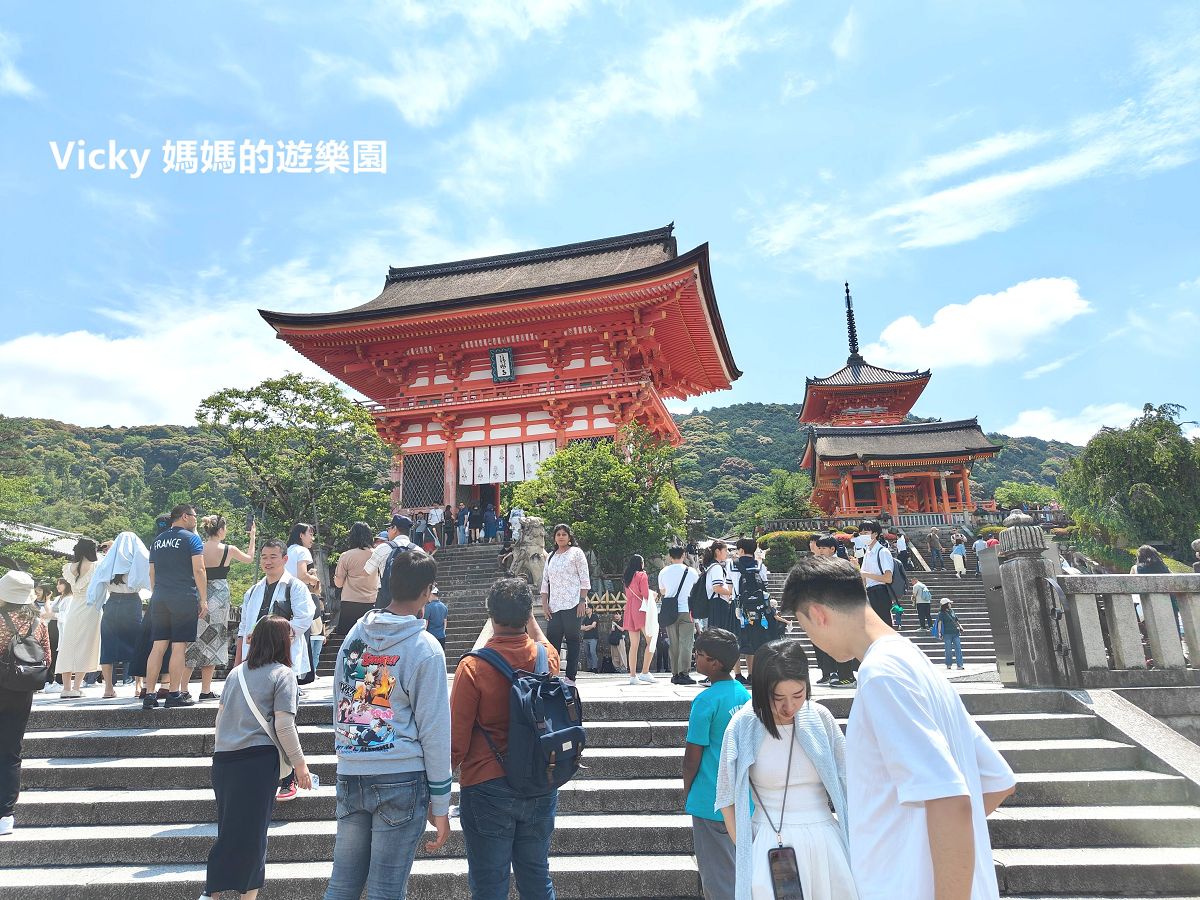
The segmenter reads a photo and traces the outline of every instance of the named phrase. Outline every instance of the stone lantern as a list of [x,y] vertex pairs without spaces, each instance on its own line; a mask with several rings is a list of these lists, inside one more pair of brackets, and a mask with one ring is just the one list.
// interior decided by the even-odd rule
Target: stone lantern
[[1054,621],[1055,605],[1051,597],[1058,573],[1044,532],[1030,515],[1015,510],[1005,520],[998,549],[1005,611],[1008,620],[1018,684],[1023,687],[1043,687],[1062,686],[1069,683],[1069,673],[1064,671],[1064,660],[1057,650],[1058,635],[1065,625]]

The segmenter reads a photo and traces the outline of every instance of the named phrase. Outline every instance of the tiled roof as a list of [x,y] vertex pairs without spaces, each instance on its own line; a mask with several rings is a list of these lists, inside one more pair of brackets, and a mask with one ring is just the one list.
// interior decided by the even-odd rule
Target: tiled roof
[[829,376],[822,378],[806,378],[806,385],[826,385],[845,386],[896,383],[914,381],[929,377],[930,371],[919,371],[901,372],[885,369],[868,364],[859,357],[856,361],[853,356],[846,366]]
[[919,456],[948,456],[979,453],[988,454],[998,452],[1001,448],[991,443],[981,430],[976,419],[958,421],[882,426],[843,427],[821,426],[810,428],[810,446],[815,442],[816,455],[823,458],[889,458]]
[[382,292],[374,299],[344,312],[351,313],[391,310],[496,294],[569,284],[645,268],[675,259],[678,252],[671,224],[664,228],[579,243],[489,257],[423,266],[390,269]]

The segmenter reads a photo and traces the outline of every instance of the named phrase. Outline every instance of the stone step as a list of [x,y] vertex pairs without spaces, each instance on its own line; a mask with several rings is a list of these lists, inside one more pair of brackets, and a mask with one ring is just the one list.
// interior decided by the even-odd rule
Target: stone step
[[1157,848],[1135,847],[1104,847],[1100,848],[1007,849],[995,850],[994,855],[1002,889],[1010,895],[1037,894],[1053,896],[1073,896],[1090,893],[1112,896],[1145,895],[1194,895],[1200,887],[1200,847],[1175,847]]
[[[50,828],[17,828],[11,839],[0,842],[0,867],[39,866],[101,866],[120,856],[130,841],[136,841],[144,864],[205,863],[217,831],[215,823],[167,825],[126,825],[117,830],[103,826],[74,826]],[[551,845],[551,855],[560,856],[626,853],[631,846],[652,847],[658,854],[692,854],[691,816],[682,814],[656,814],[640,812],[636,814],[557,815]],[[299,862],[332,859],[337,825],[335,818],[321,820],[274,822],[269,829],[268,862]],[[460,820],[451,818],[451,837],[436,855],[419,848],[418,858],[440,859],[465,857]],[[607,847],[600,836],[609,834],[616,845]],[[68,858],[62,852],[64,843],[72,847]],[[433,829],[427,826],[427,839],[432,839]]]
[[[171,900],[198,895],[204,884],[205,866],[201,864],[146,865],[8,869],[0,886],[0,900],[113,900]],[[557,896],[566,900],[647,900],[698,896],[699,882],[693,857],[682,855],[632,855],[627,852],[598,861],[595,856],[563,856],[552,858],[550,868]],[[430,857],[415,861],[406,894],[412,900],[441,900],[470,896],[465,858]],[[332,862],[268,863],[263,897],[314,900],[323,898],[331,871]]]
[[[71,754],[82,747],[74,740],[78,732],[42,732],[38,743],[27,744],[22,783],[31,788],[119,788],[128,782],[131,768],[138,772],[137,783],[140,787],[186,788],[207,786],[212,741],[203,737],[209,729],[187,729],[93,732],[101,747],[111,747],[110,740],[115,738],[122,754],[89,757],[57,756],[32,757],[33,749],[51,747]],[[1044,741],[1093,737],[1096,729],[1094,716],[1033,713],[983,715],[975,719],[992,740],[1017,740],[1028,738]],[[686,721],[663,721],[655,722],[593,722],[588,725],[588,746],[594,749],[617,748],[681,748],[685,743],[687,728]],[[301,740],[312,767],[323,778],[333,777],[332,725],[300,726]],[[846,724],[844,719],[839,721],[844,731]]]
[[[36,696],[27,731],[31,737],[37,732],[66,730],[159,729],[214,727],[217,709],[216,702],[207,702],[186,708],[143,711],[138,703],[128,698],[115,700],[90,699],[65,701]],[[697,689],[670,685],[666,675],[657,676],[655,687],[628,686],[623,675],[596,676],[581,675],[585,720],[589,724],[601,721],[685,721]],[[1056,691],[1009,689],[998,691],[987,685],[962,687],[958,694],[971,716],[1062,712],[1064,701],[1062,694]],[[306,700],[301,702],[297,720],[302,725],[332,723],[332,707],[328,701]],[[849,716],[854,691],[828,691],[818,686],[816,700],[840,718]],[[587,699],[591,686],[607,688],[616,683],[621,693],[620,699]]]
[[[201,758],[184,760],[177,768],[152,769],[131,759],[126,765],[95,766],[97,773],[107,768],[116,775],[98,776],[96,789],[29,789],[22,791],[16,811],[20,827],[208,823],[215,821],[215,803],[209,782],[210,760]],[[1019,773],[1016,793],[1003,808],[1037,807],[1118,806],[1181,804],[1188,802],[1187,781],[1177,776],[1133,770],[1102,772],[1055,772]],[[571,781],[560,790],[559,809],[562,814],[673,813],[679,809],[683,781],[677,776],[664,778],[608,779],[582,778]],[[322,778],[322,787],[275,808],[276,820],[309,821],[334,818],[335,763],[332,756],[310,759],[311,768]],[[31,785],[40,779],[46,767],[27,767]],[[138,784],[138,789],[113,789],[99,783],[107,780],[123,785]],[[454,785],[451,802],[457,802],[458,786]]]
[[[1027,848],[1148,847],[1188,847],[1200,840],[1200,808],[1194,806],[1140,807],[1070,807],[1001,809],[988,821],[994,850]],[[11,839],[0,842],[0,867],[102,865],[121,855],[128,841],[138,842],[144,864],[203,863],[216,836],[215,823],[164,825],[126,825],[116,831],[108,826],[25,827],[15,830]],[[551,846],[551,855],[604,855],[627,852],[629,847],[652,846],[657,854],[692,854],[691,816],[674,811],[668,815],[639,810],[634,814],[557,815]],[[269,830],[269,862],[309,861],[332,858],[337,824],[334,819],[275,821]],[[463,857],[465,853],[460,820],[452,819],[450,840],[436,857]],[[63,857],[62,846],[71,846],[69,858]],[[417,857],[432,856],[421,848]]]

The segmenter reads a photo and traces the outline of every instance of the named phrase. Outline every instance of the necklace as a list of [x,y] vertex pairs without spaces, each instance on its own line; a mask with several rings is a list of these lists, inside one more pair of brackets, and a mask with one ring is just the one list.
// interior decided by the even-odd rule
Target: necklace
[[794,749],[796,742],[795,730],[793,729],[790,743],[784,793],[779,816],[779,823],[778,828],[773,821],[751,779],[750,785],[756,801],[768,821],[769,825],[776,835],[778,847],[783,847],[782,834],[788,789],[790,788],[790,774]]

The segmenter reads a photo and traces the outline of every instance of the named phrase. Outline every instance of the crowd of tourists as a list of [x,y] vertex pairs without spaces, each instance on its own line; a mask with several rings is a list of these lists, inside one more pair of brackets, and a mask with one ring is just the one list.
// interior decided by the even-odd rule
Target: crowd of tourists
[[[711,543],[694,569],[683,546],[670,547],[653,595],[643,556],[633,555],[624,571],[625,606],[613,632],[626,641],[630,685],[646,684],[654,645],[668,643],[672,682],[704,688],[692,699],[684,750],[682,807],[692,818],[695,854],[706,899],[802,896],[811,900],[889,897],[985,898],[998,896],[985,818],[1014,790],[1012,772],[920,650],[901,636],[896,582],[905,583],[903,559],[880,540],[881,526],[867,521],[861,549],[820,534],[789,574],[777,601],[767,591],[768,574],[754,539]],[[451,690],[446,679],[445,607],[437,598],[438,561],[411,537],[420,522],[397,514],[382,533],[356,522],[332,576],[342,600],[336,628],[345,634],[334,668],[333,707],[338,809],[334,864],[325,898],[403,898],[418,847],[436,853],[448,840],[451,785],[457,775],[460,819],[473,898],[508,898],[512,879],[522,898],[554,898],[549,859],[559,787],[576,769],[586,738],[575,682],[582,654],[591,662],[588,562],[569,525],[558,524],[537,597],[524,579],[497,578],[485,599],[492,637],[458,664]],[[286,541],[268,540],[259,548],[253,526],[247,552],[225,543],[226,522],[182,504],[165,517],[149,549],[132,534],[120,534],[104,552],[82,540],[52,596],[19,571],[0,578],[0,779],[0,833],[11,831],[20,775],[20,747],[34,691],[57,669],[72,696],[99,666],[121,667],[145,653],[143,706],[154,708],[160,669],[168,669],[166,707],[191,706],[190,672],[200,668],[203,700],[212,696],[213,669],[228,665],[229,564],[257,560],[263,575],[244,595],[233,662],[220,695],[212,769],[219,834],[209,854],[204,900],[231,891],[252,899],[265,882],[268,826],[275,805],[315,786],[295,725],[304,678],[311,676],[323,640],[321,584],[313,559],[314,528],[298,522]],[[847,737],[812,693],[811,669],[802,643],[786,636],[783,615],[792,615],[814,643],[822,683],[858,685]],[[560,762],[531,773],[528,759],[540,752],[528,708],[562,710],[551,724]],[[933,615],[929,589],[916,580],[910,592],[922,629],[961,634],[949,600]],[[150,611],[143,616],[139,591],[151,591]],[[18,643],[29,666],[12,665]],[[106,692],[116,677],[101,667]],[[533,613],[540,602],[545,633]]]

